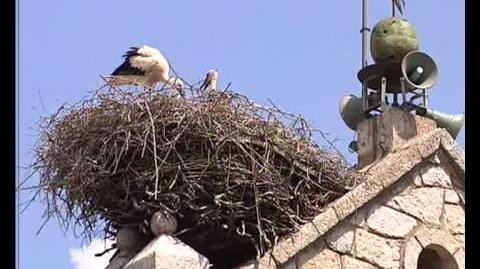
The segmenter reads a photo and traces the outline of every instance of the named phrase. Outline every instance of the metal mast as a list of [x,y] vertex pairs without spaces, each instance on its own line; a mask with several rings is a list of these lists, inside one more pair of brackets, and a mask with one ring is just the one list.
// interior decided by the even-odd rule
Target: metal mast
[[[362,27],[360,31],[362,35],[362,68],[366,67],[368,64],[367,56],[368,54],[368,32],[369,34],[370,30],[368,27],[368,0],[362,0]],[[367,93],[368,95],[366,84],[362,82],[362,90],[363,108],[364,112],[366,110],[368,106],[367,99]]]

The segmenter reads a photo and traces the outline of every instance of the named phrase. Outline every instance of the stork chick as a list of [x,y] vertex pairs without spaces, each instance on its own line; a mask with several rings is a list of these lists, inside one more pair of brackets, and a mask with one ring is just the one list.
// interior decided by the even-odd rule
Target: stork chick
[[215,91],[217,90],[218,72],[216,69],[212,69],[207,72],[206,77],[201,87],[200,88],[203,92],[204,90],[211,91]]
[[164,83],[173,87],[183,96],[183,81],[177,77],[169,77],[170,67],[166,58],[156,49],[146,45],[139,47],[131,47],[122,57],[124,58],[124,62],[113,71],[111,75],[112,77],[109,82],[111,85],[116,86],[131,84],[139,84],[145,86],[146,89],[151,90],[155,87],[156,83]]

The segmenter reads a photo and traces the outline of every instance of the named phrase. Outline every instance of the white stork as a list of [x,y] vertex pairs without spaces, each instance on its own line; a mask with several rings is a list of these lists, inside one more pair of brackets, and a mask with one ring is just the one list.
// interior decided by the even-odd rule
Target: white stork
[[154,88],[156,83],[165,83],[175,88],[183,97],[183,81],[177,77],[170,77],[169,74],[170,68],[167,59],[156,49],[146,45],[139,47],[132,47],[123,55],[124,61],[121,65],[116,68],[111,75],[112,77],[109,82],[112,86],[117,86],[129,84],[139,84],[144,86],[151,91]]
[[216,69],[212,69],[207,72],[206,77],[201,87],[199,88],[202,90],[215,91],[217,90],[218,72]]

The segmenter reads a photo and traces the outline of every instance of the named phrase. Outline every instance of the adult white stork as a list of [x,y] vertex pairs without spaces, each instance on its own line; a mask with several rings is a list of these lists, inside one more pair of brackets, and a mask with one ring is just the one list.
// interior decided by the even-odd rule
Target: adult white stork
[[140,84],[151,90],[155,87],[156,83],[165,83],[175,88],[183,97],[183,81],[177,77],[169,77],[170,67],[166,58],[156,49],[146,45],[139,47],[131,47],[122,57],[124,58],[124,62],[113,71],[109,83],[114,86],[117,86],[129,84]]
[[207,72],[206,77],[200,88],[202,90],[215,91],[217,90],[218,72],[216,69],[212,69]]

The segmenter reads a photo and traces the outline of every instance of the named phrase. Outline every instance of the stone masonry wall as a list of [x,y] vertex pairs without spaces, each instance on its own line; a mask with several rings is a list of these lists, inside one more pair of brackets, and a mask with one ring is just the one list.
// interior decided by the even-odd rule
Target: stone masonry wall
[[437,153],[405,176],[409,179],[399,181],[383,191],[380,195],[369,202],[328,232],[286,262],[282,267],[286,269],[369,269],[379,268],[386,269],[417,269],[417,261],[422,249],[431,245],[440,246],[450,253],[460,269],[465,268],[464,263],[464,196],[462,179],[457,178],[456,173],[442,164],[449,161],[441,153]]

